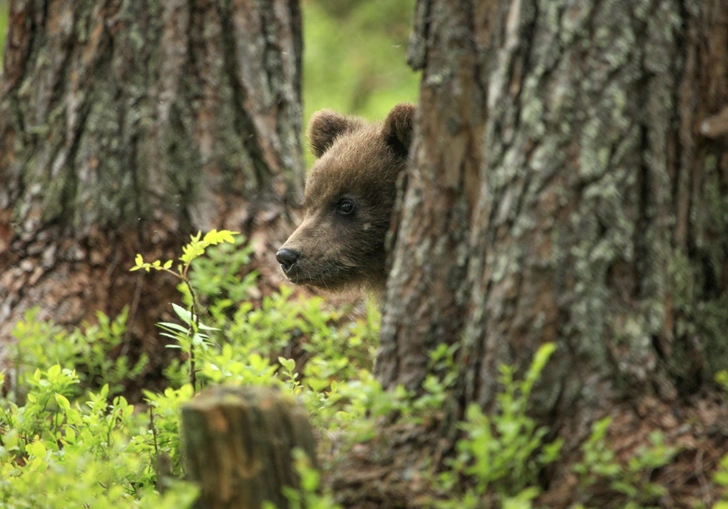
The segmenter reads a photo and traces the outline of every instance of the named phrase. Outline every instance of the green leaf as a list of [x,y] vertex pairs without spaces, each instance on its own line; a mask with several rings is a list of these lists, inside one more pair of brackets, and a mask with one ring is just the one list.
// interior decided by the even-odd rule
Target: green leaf
[[177,315],[183,322],[188,324],[188,325],[192,323],[192,318],[193,316],[191,312],[179,305],[172,303],[173,309]]
[[64,411],[70,409],[70,403],[68,399],[64,396],[62,394],[56,393],[55,395],[55,399],[60,408],[64,410]]
[[38,458],[40,458],[44,456],[47,450],[43,442],[36,438],[36,440],[30,444],[26,445],[26,450],[29,454],[31,456]]
[[134,271],[143,268],[144,262],[143,258],[141,254],[137,254],[135,258],[135,266],[130,269],[130,271]]
[[47,373],[49,379],[52,378],[57,378],[58,376],[61,372],[61,367],[59,364],[55,364],[49,368]]
[[291,372],[295,369],[296,363],[294,359],[287,359],[283,357],[278,357],[278,360],[281,365],[287,370]]
[[186,334],[188,331],[188,329],[176,323],[168,322],[159,322],[158,321],[157,326],[164,329],[177,331]]

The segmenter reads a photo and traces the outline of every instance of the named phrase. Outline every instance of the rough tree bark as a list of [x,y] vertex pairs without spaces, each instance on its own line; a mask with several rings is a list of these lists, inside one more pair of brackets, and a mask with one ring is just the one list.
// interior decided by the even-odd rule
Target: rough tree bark
[[64,325],[74,325],[101,310],[111,315],[130,305],[129,339],[155,344],[154,324],[173,291],[174,282],[156,278],[153,289],[142,290],[143,279],[127,272],[137,251],[151,257],[176,256],[179,246],[198,230],[229,228],[255,237],[264,229],[273,236],[290,203],[298,203],[304,176],[299,137],[301,124],[301,20],[296,0],[221,2],[164,0],[148,2],[45,0],[17,0],[10,3],[10,22],[0,92],[0,358],[14,324],[30,306],[41,306],[42,316]]
[[[460,342],[461,373],[456,414],[472,401],[492,409],[500,363],[526,366],[541,343],[554,341],[558,348],[533,399],[532,413],[566,440],[567,455],[583,440],[594,420],[608,414],[614,416],[613,435],[635,445],[647,431],[660,427],[672,441],[685,436],[687,462],[710,440],[706,430],[724,414],[711,400],[713,374],[728,367],[728,156],[725,114],[728,103],[728,0],[698,2],[638,0],[634,1],[498,0],[483,1],[419,0],[409,55],[411,66],[423,69],[420,108],[385,304],[376,375],[388,387],[401,383],[416,389],[428,373],[428,353],[435,344]],[[703,474],[696,470],[672,480],[673,490]],[[572,481],[566,468],[554,474],[564,492]],[[706,468],[725,445],[716,438]]]
[[316,464],[316,451],[313,432],[305,409],[291,397],[274,389],[258,387],[217,386],[204,391],[193,400],[182,405],[182,439],[185,453],[186,479],[200,485],[200,496],[194,507],[202,509],[260,509],[266,501],[281,509],[291,507],[284,493],[285,487],[298,489],[300,486],[292,455],[294,449],[299,448]]

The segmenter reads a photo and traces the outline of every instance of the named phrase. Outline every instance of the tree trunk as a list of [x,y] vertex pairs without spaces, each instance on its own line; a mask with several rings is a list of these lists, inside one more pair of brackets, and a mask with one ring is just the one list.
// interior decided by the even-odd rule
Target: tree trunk
[[153,327],[174,292],[174,281],[155,278],[154,291],[142,289],[143,277],[128,272],[137,251],[148,257],[175,257],[192,232],[222,227],[244,232],[265,251],[261,231],[275,238],[280,218],[286,220],[288,204],[299,202],[303,179],[300,143],[301,18],[296,0],[221,2],[168,0],[147,2],[40,0],[11,1],[9,29],[0,92],[0,271],[0,349],[9,342],[12,327],[26,309],[40,305],[43,317],[71,326],[101,310],[111,315],[130,305],[129,338],[152,346],[158,339]]
[[525,367],[541,344],[554,341],[558,348],[533,396],[532,413],[566,440],[566,452],[574,451],[596,419],[608,413],[615,417],[614,436],[643,436],[657,426],[669,435],[688,421],[693,453],[706,442],[705,425],[718,424],[724,410],[708,411],[714,373],[728,367],[728,159],[724,113],[728,102],[728,1],[637,1],[495,0],[480,2],[419,0],[409,54],[412,66],[423,69],[420,108],[384,309],[377,375],[388,388],[400,383],[416,389],[428,373],[428,355],[435,344],[460,342],[461,376],[457,390],[458,416],[471,401],[493,409],[499,366],[504,363]]
[[[406,191],[402,205],[399,231],[393,254],[380,337],[380,349],[377,359],[378,377],[387,385],[403,383],[410,388],[417,387],[427,372],[429,351],[441,341],[454,342],[464,324],[467,301],[468,223],[474,203],[483,151],[482,132],[485,119],[484,95],[479,83],[473,79],[473,72],[480,68],[478,43],[472,36],[471,13],[455,2],[430,5],[420,1],[417,6],[416,32],[409,53],[410,64],[416,69],[422,68],[425,57],[435,72],[431,75],[427,66],[422,78],[421,96],[406,182]],[[425,48],[427,35],[436,32],[442,35],[437,48]]]

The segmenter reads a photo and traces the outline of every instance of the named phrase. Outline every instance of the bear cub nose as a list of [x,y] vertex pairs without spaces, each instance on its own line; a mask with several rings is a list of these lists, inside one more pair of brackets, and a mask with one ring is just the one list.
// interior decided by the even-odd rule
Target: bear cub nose
[[276,254],[276,259],[280,264],[284,272],[288,273],[294,265],[301,255],[298,252],[288,248],[283,248],[278,250]]

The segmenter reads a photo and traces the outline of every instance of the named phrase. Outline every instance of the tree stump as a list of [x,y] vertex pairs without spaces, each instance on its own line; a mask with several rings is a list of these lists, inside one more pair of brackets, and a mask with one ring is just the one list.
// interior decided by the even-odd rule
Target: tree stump
[[291,454],[293,448],[300,447],[315,463],[315,446],[312,430],[305,411],[291,398],[274,389],[255,387],[222,387],[208,389],[182,407],[182,429],[188,479],[199,483],[201,494],[195,507],[207,509],[235,508],[240,509],[259,509],[267,499],[279,508],[288,508],[288,503],[282,492],[283,486],[298,487],[298,480],[294,470]]

